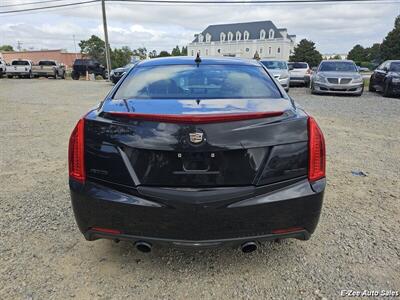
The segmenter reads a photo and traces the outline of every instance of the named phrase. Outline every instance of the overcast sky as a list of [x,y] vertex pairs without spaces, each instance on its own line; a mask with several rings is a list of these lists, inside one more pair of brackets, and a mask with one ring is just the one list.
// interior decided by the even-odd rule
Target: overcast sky
[[[176,45],[184,46],[193,39],[193,35],[205,29],[208,25],[213,24],[271,20],[279,28],[287,28],[289,34],[297,34],[297,41],[303,38],[311,39],[316,42],[318,50],[323,53],[346,53],[356,44],[368,46],[376,42],[380,42],[393,27],[395,17],[400,14],[400,4],[387,3],[375,4],[333,4],[271,5],[199,5],[195,6],[181,5],[168,6],[164,5],[146,5],[129,3],[119,4],[110,2],[106,4],[109,29],[109,36],[111,47],[120,47],[125,45],[134,48],[145,46],[149,50],[170,50]],[[66,49],[74,52],[73,34],[76,39],[76,47],[79,52],[78,42],[95,34],[103,38],[100,2],[67,8],[8,15],[0,15],[0,44],[11,44],[16,48],[18,40],[22,42],[22,47],[26,49]],[[0,6],[25,2],[32,2],[32,0],[0,0]],[[16,9],[18,7],[7,7],[0,10]]]

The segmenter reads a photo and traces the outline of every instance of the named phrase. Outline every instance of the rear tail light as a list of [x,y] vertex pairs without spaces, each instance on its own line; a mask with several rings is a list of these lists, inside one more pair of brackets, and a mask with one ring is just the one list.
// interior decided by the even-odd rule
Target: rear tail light
[[91,230],[100,232],[110,234],[121,234],[121,231],[113,229],[105,228],[96,227],[92,227]]
[[296,232],[304,230],[304,228],[300,227],[293,227],[289,228],[281,229],[272,230],[272,233],[275,234],[282,234]]
[[310,70],[309,68],[306,72],[306,74],[309,74],[309,76],[312,72],[311,68]]
[[84,157],[84,120],[82,117],[78,122],[73,131],[70,137],[69,144],[69,151],[68,155],[69,163],[69,176],[73,179],[82,183],[84,183],[86,178],[85,170]]
[[309,149],[309,162],[308,179],[312,182],[320,179],[325,177],[326,154],[324,137],[322,132],[318,126],[315,120],[311,117],[309,117],[308,120]]

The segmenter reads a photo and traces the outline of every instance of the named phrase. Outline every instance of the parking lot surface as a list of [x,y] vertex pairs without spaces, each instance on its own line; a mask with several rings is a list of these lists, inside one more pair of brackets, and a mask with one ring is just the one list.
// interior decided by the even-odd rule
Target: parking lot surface
[[[303,299],[340,298],[340,290],[400,290],[400,118],[400,99],[385,98],[366,92],[362,97],[312,96],[307,88],[291,88],[290,95],[311,114],[316,118],[324,132],[327,146],[327,190],[319,226],[309,242],[289,240],[278,243],[267,243],[251,254],[243,254],[237,249],[224,248],[209,250],[154,249],[150,254],[139,253],[131,244],[124,242],[118,244],[105,240],[87,242],[79,232],[74,219],[69,197],[67,163],[68,137],[77,120],[104,97],[112,85],[106,82],[98,82],[49,80],[16,80],[1,79],[0,87],[0,299],[120,299],[124,298],[151,299],[246,298],[259,299]],[[367,176],[354,176],[352,172],[362,171]]]

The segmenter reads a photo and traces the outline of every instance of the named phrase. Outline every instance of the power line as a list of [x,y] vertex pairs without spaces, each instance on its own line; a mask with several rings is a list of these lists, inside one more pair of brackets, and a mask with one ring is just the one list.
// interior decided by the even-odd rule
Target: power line
[[32,11],[42,10],[47,9],[56,8],[73,6],[85,4],[90,3],[99,2],[99,0],[87,0],[89,1],[77,2],[64,4],[49,6],[44,6],[32,8],[22,9],[12,10],[4,11],[0,11],[0,14],[6,14],[23,12]]
[[[105,0],[108,2],[113,2],[147,4],[206,4],[248,4],[256,5],[263,4],[316,4],[325,3],[323,4],[332,3],[400,3],[400,0],[253,0],[248,1],[244,0],[203,0],[205,1],[197,0]],[[0,14],[7,14],[24,12],[58,8],[81,5],[91,3],[99,2],[101,0],[88,0],[86,1],[69,3],[49,6],[43,6],[31,8],[24,9],[20,9],[4,11],[0,11]],[[37,2],[34,4],[63,1],[64,0],[46,0]],[[31,2],[30,5],[34,5]]]
[[43,1],[28,2],[13,4],[1,5],[0,8],[10,7],[21,6],[35,5],[37,4],[50,3],[66,1],[68,0],[45,0]]

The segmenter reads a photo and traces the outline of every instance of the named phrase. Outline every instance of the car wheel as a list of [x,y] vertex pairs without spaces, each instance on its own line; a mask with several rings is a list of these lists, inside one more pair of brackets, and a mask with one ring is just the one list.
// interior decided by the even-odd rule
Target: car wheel
[[53,79],[58,79],[58,73],[59,72],[55,71],[53,77],[55,78]]
[[387,81],[384,88],[383,92],[383,96],[385,97],[389,97],[392,96],[392,92],[391,90],[390,83]]
[[11,75],[7,75],[7,78],[12,79],[14,77]]
[[311,94],[316,95],[317,93],[316,92],[313,84],[312,83],[310,87],[311,91]]
[[71,73],[71,76],[74,81],[75,80],[79,80],[80,75],[78,75],[80,74],[74,71]]
[[105,70],[102,75],[102,78],[105,80],[109,79],[108,78],[108,72]]
[[65,79],[65,72],[63,72],[60,78],[63,79]]
[[372,92],[376,92],[376,90],[373,86],[373,82],[374,81],[370,80],[369,85],[369,91]]

